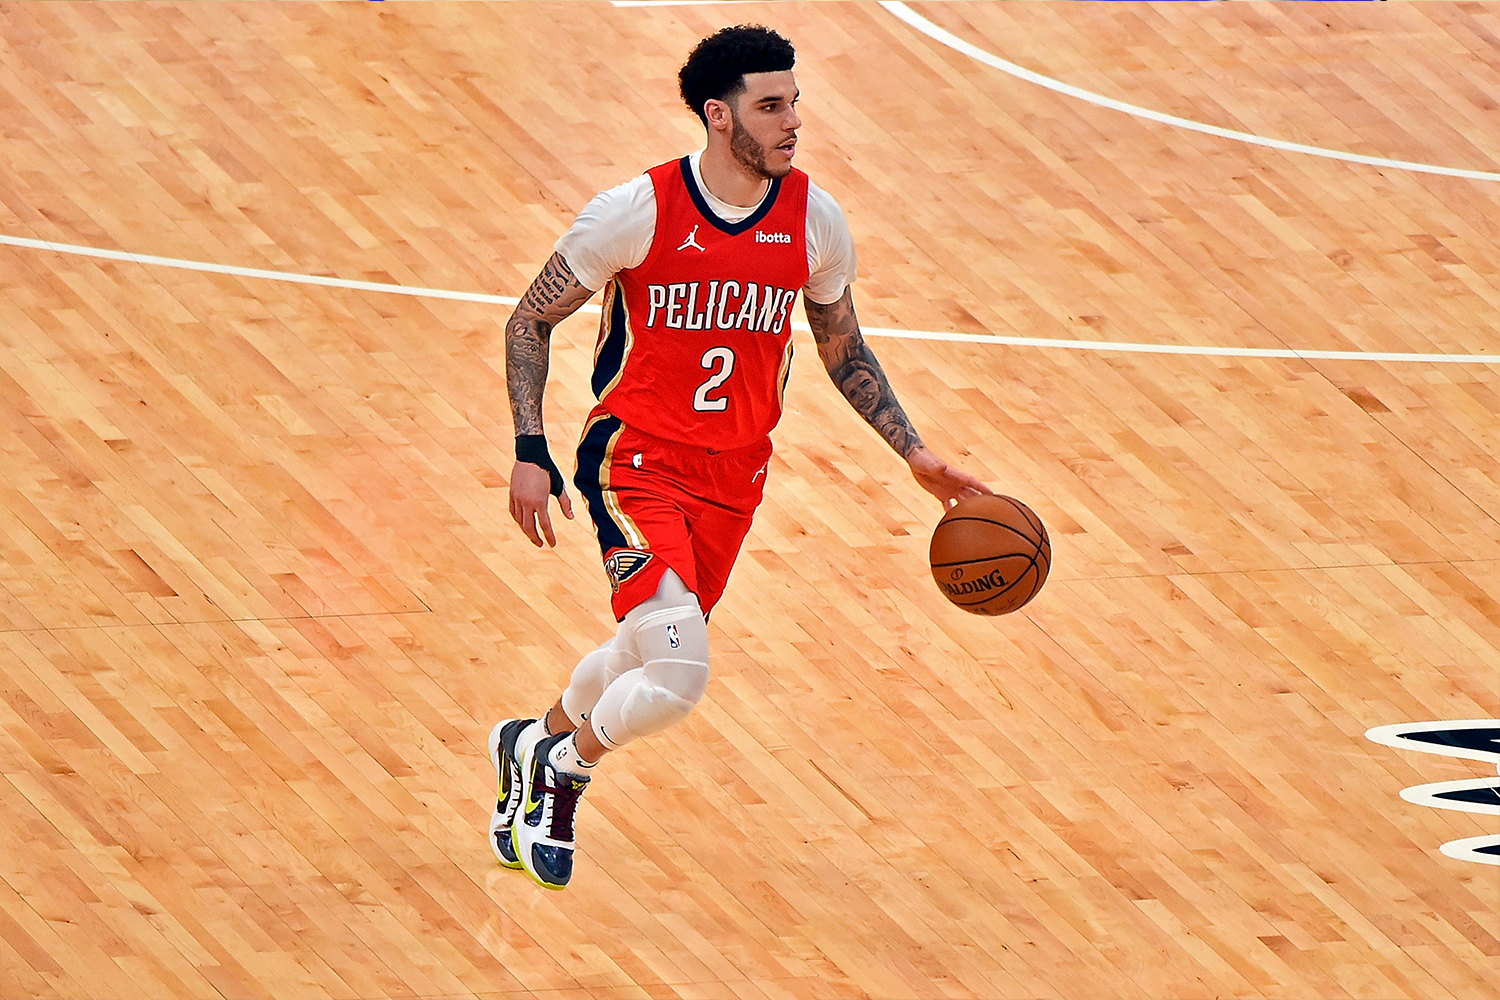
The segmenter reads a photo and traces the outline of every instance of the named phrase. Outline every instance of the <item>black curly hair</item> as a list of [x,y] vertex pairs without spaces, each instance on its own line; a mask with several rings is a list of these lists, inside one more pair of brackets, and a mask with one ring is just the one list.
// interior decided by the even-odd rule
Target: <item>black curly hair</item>
[[723,28],[701,40],[689,55],[678,74],[680,94],[687,105],[707,127],[704,103],[709,100],[727,100],[745,89],[744,74],[785,71],[794,68],[795,51],[789,40],[769,28],[759,25],[736,25]]

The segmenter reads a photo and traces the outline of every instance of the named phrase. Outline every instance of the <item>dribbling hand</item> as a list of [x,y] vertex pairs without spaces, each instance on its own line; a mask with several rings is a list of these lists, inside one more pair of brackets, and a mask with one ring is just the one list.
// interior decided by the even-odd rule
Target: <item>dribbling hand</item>
[[[534,546],[542,547],[544,537],[546,545],[556,547],[556,538],[551,521],[548,501],[552,482],[551,474],[541,466],[528,462],[517,461],[513,467],[510,478],[509,507],[511,515]],[[570,520],[574,517],[570,495],[564,488],[557,496],[562,514]]]
[[984,494],[993,494],[993,490],[976,478],[944,461],[924,446],[919,446],[907,457],[914,479],[928,492],[938,498],[946,511],[964,497]]

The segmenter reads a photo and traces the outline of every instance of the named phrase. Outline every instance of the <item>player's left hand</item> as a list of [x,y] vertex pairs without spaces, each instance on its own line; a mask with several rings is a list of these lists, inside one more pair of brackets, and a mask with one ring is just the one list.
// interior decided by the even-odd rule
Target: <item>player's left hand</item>
[[944,461],[924,446],[918,446],[907,458],[913,476],[922,487],[941,501],[945,510],[951,507],[964,497],[985,494],[993,494],[993,490],[976,478]]
[[[517,461],[512,469],[510,485],[510,513],[534,546],[542,547],[544,538],[546,545],[556,547],[556,540],[549,509],[549,501],[551,497],[552,478],[548,470],[534,463]],[[565,489],[560,489],[557,497],[562,514],[570,520],[574,517],[570,496]]]

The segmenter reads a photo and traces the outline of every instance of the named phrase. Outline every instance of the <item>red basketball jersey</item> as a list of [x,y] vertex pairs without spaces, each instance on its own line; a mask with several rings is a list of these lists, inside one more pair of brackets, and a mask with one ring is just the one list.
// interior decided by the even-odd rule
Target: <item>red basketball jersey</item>
[[713,214],[696,184],[687,157],[649,169],[658,209],[652,248],[639,266],[618,272],[606,289],[592,385],[602,407],[627,425],[663,439],[719,450],[740,448],[765,438],[779,420],[792,352],[790,310],[809,274],[806,241],[807,175],[794,168],[786,178],[774,180],[762,206],[741,222],[728,224]]

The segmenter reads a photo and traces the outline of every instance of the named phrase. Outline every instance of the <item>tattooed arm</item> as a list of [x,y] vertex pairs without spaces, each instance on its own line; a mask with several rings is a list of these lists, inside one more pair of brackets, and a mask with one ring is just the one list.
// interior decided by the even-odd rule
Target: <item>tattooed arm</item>
[[909,465],[918,483],[947,506],[964,496],[992,492],[985,484],[940,459],[926,448],[898,401],[879,363],[861,334],[852,300],[852,288],[846,288],[840,300],[825,306],[804,297],[805,311],[821,358],[832,380],[852,406]]
[[575,311],[594,293],[579,283],[565,259],[555,252],[522,298],[506,327],[506,377],[517,442],[518,457],[510,478],[510,513],[534,545],[556,545],[548,507],[548,495],[558,495],[561,510],[568,519],[573,517],[571,499],[561,484],[561,477],[546,450],[542,417],[542,403],[549,367],[550,336],[555,325]]
[[579,283],[565,259],[555,252],[527,291],[506,325],[506,367],[507,383],[516,435],[542,434],[542,399],[549,367],[550,336],[555,325],[578,309],[594,293]]

